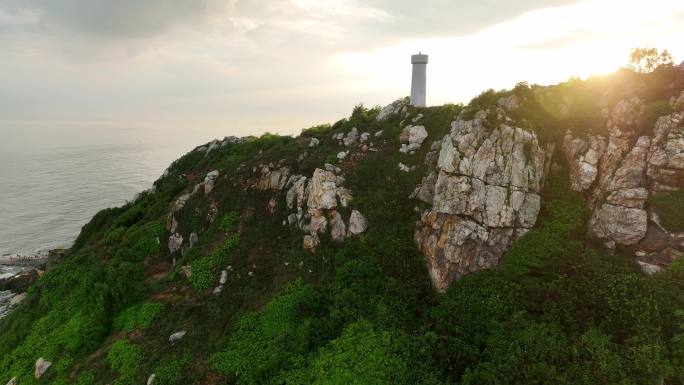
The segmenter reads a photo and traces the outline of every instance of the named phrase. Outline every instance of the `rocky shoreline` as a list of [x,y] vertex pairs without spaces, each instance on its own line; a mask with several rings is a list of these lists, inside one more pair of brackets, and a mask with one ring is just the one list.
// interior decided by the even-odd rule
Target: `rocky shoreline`
[[4,318],[10,313],[12,309],[19,305],[25,297],[25,292],[31,284],[41,277],[54,261],[62,257],[65,253],[65,249],[56,249],[54,250],[46,251],[31,255],[21,254],[6,254],[0,255],[0,319]]

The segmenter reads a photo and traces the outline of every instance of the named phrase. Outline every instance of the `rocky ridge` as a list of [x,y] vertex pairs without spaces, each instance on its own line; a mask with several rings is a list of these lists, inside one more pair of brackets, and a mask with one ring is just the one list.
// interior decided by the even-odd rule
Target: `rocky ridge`
[[648,203],[649,197],[659,192],[680,190],[684,185],[684,91],[679,97],[670,99],[672,113],[658,118],[652,130],[640,130],[638,124],[644,113],[643,102],[637,98],[619,101],[611,110],[604,109],[603,114],[606,120],[608,136],[592,135],[585,138],[575,136],[569,131],[563,141],[563,153],[570,169],[571,186],[573,190],[584,194],[593,212],[588,224],[589,236],[601,242],[608,249],[623,248],[636,256],[642,270],[651,273],[670,263],[684,252],[684,233],[672,232],[660,225],[656,212]]

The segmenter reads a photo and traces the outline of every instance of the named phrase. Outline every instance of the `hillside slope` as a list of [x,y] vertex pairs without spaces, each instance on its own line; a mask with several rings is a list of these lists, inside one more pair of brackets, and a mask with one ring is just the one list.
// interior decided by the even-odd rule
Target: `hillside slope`
[[[684,268],[681,253],[684,128],[684,71],[665,66],[648,75],[624,71],[605,77],[569,81],[552,87],[520,85],[511,91],[485,92],[468,104],[413,109],[402,99],[383,109],[357,106],[348,119],[304,130],[299,137],[226,138],[202,145],[174,162],[151,189],[123,207],[102,210],[87,224],[66,256],[32,285],[22,303],[0,325],[0,383],[29,384],[281,384],[645,384],[684,384]],[[602,214],[606,204],[637,211],[638,220],[614,220]],[[643,166],[620,171],[626,163]]]

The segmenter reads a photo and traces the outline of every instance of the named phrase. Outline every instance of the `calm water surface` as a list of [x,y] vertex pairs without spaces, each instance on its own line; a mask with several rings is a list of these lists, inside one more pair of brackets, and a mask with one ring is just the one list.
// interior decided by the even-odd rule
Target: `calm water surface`
[[81,228],[95,213],[104,208],[122,205],[141,191],[150,187],[171,162],[195,146],[206,142],[219,133],[204,133],[200,135],[166,135],[163,131],[111,129],[103,130],[75,129],[32,129],[28,130],[6,129],[0,128],[0,253],[30,253],[54,247],[68,247],[78,234]]

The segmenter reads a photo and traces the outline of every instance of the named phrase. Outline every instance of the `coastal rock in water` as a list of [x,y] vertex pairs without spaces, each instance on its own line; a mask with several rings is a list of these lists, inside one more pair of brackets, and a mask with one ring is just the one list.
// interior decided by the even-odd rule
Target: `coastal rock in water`
[[36,379],[37,379],[41,378],[52,365],[52,362],[48,361],[41,357],[36,361],[34,375]]
[[[433,285],[437,290],[444,291],[453,280],[465,274],[495,266],[513,242],[535,225],[540,208],[541,200],[540,193],[543,185],[547,160],[553,150],[552,146],[543,147],[539,145],[535,132],[503,123],[493,126],[486,119],[490,111],[479,111],[472,120],[455,120],[450,131],[439,144],[435,144],[426,157],[429,172],[411,196],[432,204],[432,208],[423,214],[415,232],[415,239],[426,258]],[[499,106],[497,113],[504,114],[504,110]]]
[[181,330],[170,335],[169,340],[169,342],[173,344],[174,343],[179,341],[185,336],[187,332],[183,330]]

